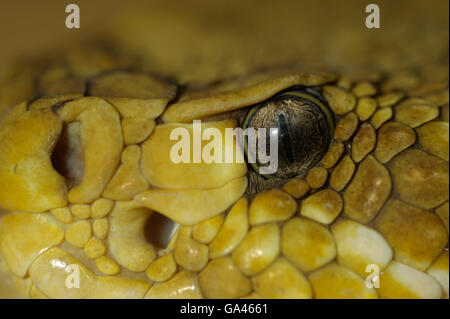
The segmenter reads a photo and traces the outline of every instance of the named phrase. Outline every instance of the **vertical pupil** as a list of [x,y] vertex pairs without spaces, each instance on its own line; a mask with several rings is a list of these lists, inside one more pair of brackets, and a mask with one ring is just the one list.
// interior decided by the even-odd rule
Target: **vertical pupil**
[[281,135],[280,137],[280,141],[279,145],[283,145],[284,151],[288,161],[291,162],[294,160],[290,141],[290,136],[288,126],[284,114],[279,114],[279,126],[280,130],[279,130]]

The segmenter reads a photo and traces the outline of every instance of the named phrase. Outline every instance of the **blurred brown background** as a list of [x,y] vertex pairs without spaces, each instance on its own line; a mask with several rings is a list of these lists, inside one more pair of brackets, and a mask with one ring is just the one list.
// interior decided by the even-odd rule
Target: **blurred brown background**
[[[330,0],[288,1],[237,0],[219,1],[197,0],[185,1],[93,0],[63,1],[34,1],[16,0],[11,2],[3,1],[0,5],[0,36],[2,43],[0,54],[0,70],[18,56],[33,56],[85,38],[94,37],[101,28],[112,34],[122,48],[140,56],[146,66],[157,72],[186,81],[237,75],[250,69],[268,65],[297,61],[306,65],[356,69],[362,67],[385,69],[440,63],[448,63],[448,36],[449,0],[402,0],[388,1],[356,0],[334,1]],[[81,30],[68,30],[65,26],[65,6],[70,3],[79,4],[81,11]],[[381,9],[381,29],[367,29],[364,24],[366,16],[365,7],[370,3],[378,3]]]
[[[86,30],[97,30],[108,17],[122,8],[125,1],[117,0],[102,0],[98,1],[80,0],[75,1],[51,0],[29,1],[31,0],[1,0],[0,5],[0,38],[2,42],[0,53],[0,68],[11,62],[16,56],[26,55],[39,54],[60,46],[62,42],[70,42],[84,36],[82,31]],[[81,23],[82,29],[76,30],[70,30],[65,27],[65,20],[67,15],[64,8],[71,3],[79,4],[81,11]],[[138,3],[139,1],[128,0],[129,3]]]

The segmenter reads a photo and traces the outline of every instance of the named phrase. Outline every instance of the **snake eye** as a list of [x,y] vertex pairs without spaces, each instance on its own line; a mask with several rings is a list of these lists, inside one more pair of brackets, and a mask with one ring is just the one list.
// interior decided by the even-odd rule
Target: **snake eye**
[[[334,118],[325,100],[314,90],[309,88],[295,87],[286,90],[250,109],[243,123],[243,129],[251,128],[257,129],[265,129],[270,138],[263,138],[257,133],[256,144],[258,149],[261,143],[265,143],[265,149],[270,151],[270,139],[273,138],[278,140],[278,168],[272,176],[280,178],[289,178],[304,174],[321,160],[328,149],[334,129]],[[244,146],[247,158],[252,167],[259,173],[261,168],[267,165],[258,152],[249,152],[249,139],[245,139]]]

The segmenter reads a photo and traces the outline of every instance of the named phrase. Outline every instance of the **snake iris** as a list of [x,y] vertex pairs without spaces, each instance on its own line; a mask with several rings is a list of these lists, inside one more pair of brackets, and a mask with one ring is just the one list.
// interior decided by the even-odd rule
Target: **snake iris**
[[[304,73],[296,64],[254,72],[205,86],[178,84],[142,71],[122,55],[99,47],[78,50],[53,61],[24,67],[34,83],[35,98],[28,98],[23,87],[10,88],[11,97],[24,100],[16,105],[0,104],[0,206],[4,211],[0,224],[0,294],[5,297],[27,296],[33,298],[448,298],[449,133],[448,81],[446,77],[433,82],[417,73],[411,86],[411,78],[399,73],[388,74]],[[224,132],[226,128],[279,128],[279,167],[275,176],[260,176],[257,171],[259,163],[174,163],[170,158],[170,151],[175,142],[169,138],[173,128],[181,127],[192,133],[193,120],[202,120],[202,130],[212,127]],[[221,144],[224,151],[236,147],[235,142]],[[78,275],[79,287],[72,287]],[[240,155],[248,160],[245,148]]]

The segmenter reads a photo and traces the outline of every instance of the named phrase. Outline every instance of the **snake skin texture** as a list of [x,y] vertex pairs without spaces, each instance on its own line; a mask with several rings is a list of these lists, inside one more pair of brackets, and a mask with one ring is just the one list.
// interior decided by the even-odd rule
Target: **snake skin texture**
[[[309,3],[263,6],[251,17],[239,13],[248,11],[247,4],[208,6],[197,0],[183,8],[169,4],[126,12],[113,21],[102,41],[91,35],[90,39],[40,57],[21,60],[12,66],[0,81],[0,298],[332,298],[449,298],[448,238],[449,230],[449,126],[448,37],[437,22],[429,27],[404,33],[412,38],[434,34],[428,53],[410,51],[420,44],[412,43],[407,49],[385,48],[396,40],[377,39],[361,40],[367,30],[346,33],[343,29],[318,41],[321,30],[313,30],[287,50],[282,47],[300,26],[312,24],[315,15],[300,23],[290,9],[313,5]],[[202,120],[201,133],[212,127],[224,133],[227,128],[258,125],[258,118],[247,119],[252,110],[271,107],[276,109],[263,114],[269,118],[299,105],[310,107],[286,116],[289,151],[280,143],[289,158],[313,158],[294,174],[268,178],[260,175],[247,163],[173,163],[169,152],[176,142],[171,137],[172,130],[181,127],[193,133],[195,120]],[[272,12],[284,13],[286,25],[275,30],[264,25]],[[268,39],[250,39],[244,30],[263,29]],[[318,128],[317,140],[300,130],[307,124]],[[222,151],[236,148],[236,140],[222,142]],[[70,287],[74,267],[79,280],[79,288]],[[309,113],[312,109],[323,115],[323,123]],[[440,10],[431,11],[422,13],[424,21]],[[246,150],[239,149],[237,156],[248,160]],[[260,40],[267,44],[258,52]],[[348,56],[355,57],[351,67]],[[324,13],[325,20],[334,16]],[[376,268],[378,276],[370,276]]]

